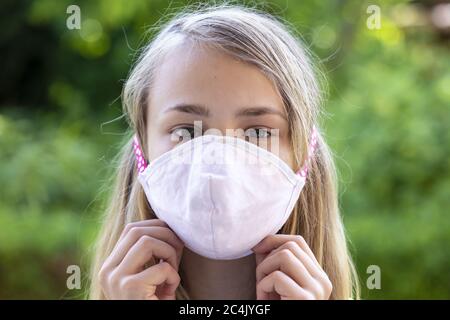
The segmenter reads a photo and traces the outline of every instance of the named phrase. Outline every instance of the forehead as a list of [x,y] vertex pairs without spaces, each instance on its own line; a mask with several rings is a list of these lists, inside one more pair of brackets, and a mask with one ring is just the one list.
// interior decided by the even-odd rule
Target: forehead
[[175,45],[162,60],[155,73],[149,99],[151,109],[156,108],[162,111],[176,104],[187,103],[207,105],[209,109],[232,110],[243,106],[266,105],[284,110],[281,97],[275,86],[257,67],[241,61],[214,48],[199,45],[191,42],[184,41]]

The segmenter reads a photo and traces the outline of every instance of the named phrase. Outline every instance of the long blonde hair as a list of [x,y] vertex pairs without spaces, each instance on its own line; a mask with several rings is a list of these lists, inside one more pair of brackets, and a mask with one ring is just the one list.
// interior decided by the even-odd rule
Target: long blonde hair
[[[308,138],[314,125],[318,128],[322,94],[318,74],[313,67],[310,55],[287,25],[268,14],[252,8],[230,5],[206,6],[196,10],[183,11],[166,23],[154,39],[142,51],[126,82],[122,94],[124,112],[129,121],[132,133],[136,133],[142,145],[143,151],[147,156],[146,121],[146,111],[148,107],[149,92],[156,69],[177,39],[186,38],[196,43],[211,46],[240,60],[258,67],[276,86],[282,97],[288,118],[294,161],[300,166],[306,159]],[[332,299],[358,298],[358,284],[354,267],[347,248],[346,239],[338,207],[337,192],[337,179],[334,164],[328,147],[318,130],[318,148],[310,164],[306,185],[290,217],[280,232],[286,234],[302,235],[333,284]],[[94,299],[104,299],[98,276],[100,268],[113,249],[125,225],[130,222],[156,218],[136,177],[137,173],[132,148],[131,133],[121,152],[114,187],[95,249],[96,253],[92,269],[90,297]],[[181,284],[177,290],[177,298],[189,298]]]

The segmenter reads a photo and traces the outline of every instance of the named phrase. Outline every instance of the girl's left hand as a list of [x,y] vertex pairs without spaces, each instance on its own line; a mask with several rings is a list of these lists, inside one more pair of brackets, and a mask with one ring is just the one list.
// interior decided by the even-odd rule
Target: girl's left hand
[[280,299],[303,300],[329,299],[332,291],[332,284],[328,277],[319,264],[303,237],[295,235],[285,235],[278,234],[268,236],[252,249],[255,253],[257,266],[256,271],[256,290],[258,300],[276,300]]

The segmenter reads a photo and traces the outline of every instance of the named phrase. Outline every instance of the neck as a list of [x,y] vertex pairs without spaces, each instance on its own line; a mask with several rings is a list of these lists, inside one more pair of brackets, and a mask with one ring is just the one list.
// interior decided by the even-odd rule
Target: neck
[[180,272],[183,285],[191,299],[209,299],[213,300],[222,299],[234,299],[243,300],[256,298],[256,264],[254,254],[235,260],[212,260],[199,255],[185,248],[183,254],[180,266]]

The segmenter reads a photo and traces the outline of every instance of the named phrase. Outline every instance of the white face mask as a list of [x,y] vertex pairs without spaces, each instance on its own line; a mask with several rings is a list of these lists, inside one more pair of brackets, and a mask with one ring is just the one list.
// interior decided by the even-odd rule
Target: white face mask
[[166,222],[191,251],[208,258],[223,260],[240,258],[252,254],[251,249],[268,235],[275,234],[280,230],[289,217],[305,183],[306,175],[305,168],[298,175],[282,160],[271,152],[238,138],[213,135],[206,135],[194,139],[179,146],[162,155],[146,166],[143,156],[135,137],[135,148],[139,173],[137,178],[143,187],[150,205],[158,218]]

